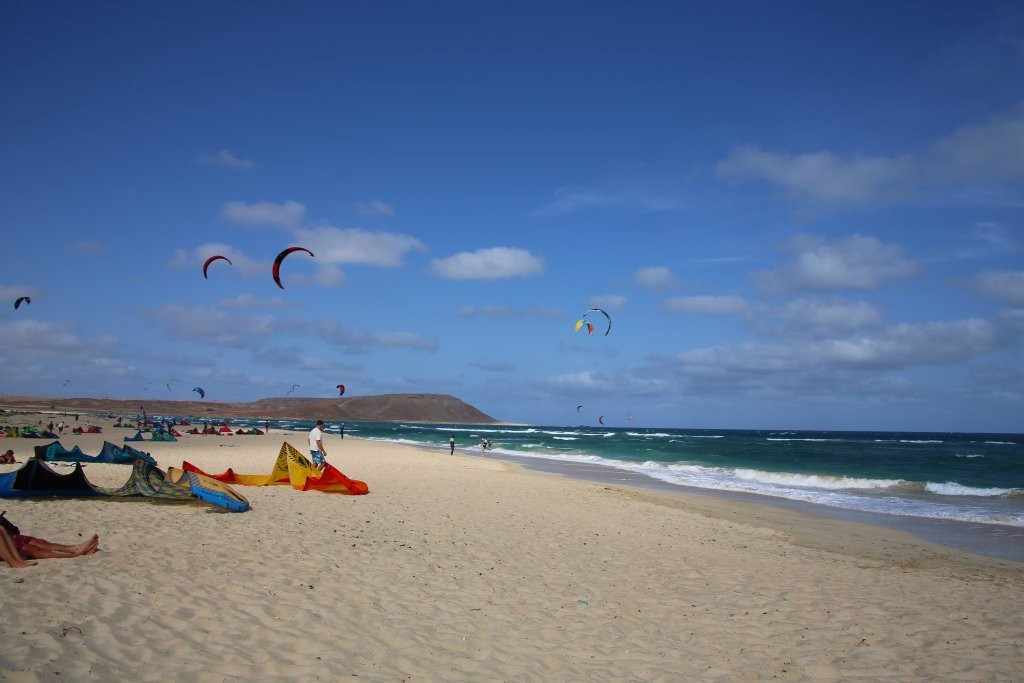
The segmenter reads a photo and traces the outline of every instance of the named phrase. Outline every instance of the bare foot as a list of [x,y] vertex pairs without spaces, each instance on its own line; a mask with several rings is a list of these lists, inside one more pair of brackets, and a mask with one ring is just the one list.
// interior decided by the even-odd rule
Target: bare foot
[[94,534],[88,540],[74,547],[74,554],[77,555],[91,554],[95,553],[98,548],[98,534]]
[[36,561],[28,560],[24,560],[19,558],[18,560],[8,562],[12,567],[17,568],[24,568],[37,565],[38,564]]

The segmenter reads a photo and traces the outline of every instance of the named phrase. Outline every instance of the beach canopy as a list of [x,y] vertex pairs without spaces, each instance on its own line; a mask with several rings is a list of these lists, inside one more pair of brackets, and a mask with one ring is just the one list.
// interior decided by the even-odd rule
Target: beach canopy
[[18,470],[0,475],[0,498],[101,496],[188,501],[199,501],[232,512],[240,512],[250,509],[248,500],[225,484],[193,472],[185,472],[172,468],[166,473],[150,461],[140,458],[134,460],[131,476],[121,488],[98,487],[87,480],[81,462],[75,462],[73,471],[65,474],[57,472],[39,458],[31,458]]
[[322,473],[317,471],[310,460],[301,454],[285,441],[281,447],[272,472],[268,475],[236,474],[232,468],[221,474],[213,475],[204,472],[188,462],[183,462],[182,470],[205,475],[223,483],[257,486],[290,485],[297,490],[306,491],[310,490],[355,495],[368,494],[368,485],[364,482],[350,479],[329,463]]

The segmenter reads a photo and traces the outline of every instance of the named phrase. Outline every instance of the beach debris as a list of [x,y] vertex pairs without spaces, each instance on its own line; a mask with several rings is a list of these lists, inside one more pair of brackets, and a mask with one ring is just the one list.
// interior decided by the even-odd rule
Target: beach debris
[[589,315],[596,312],[602,314],[607,320],[607,327],[603,336],[607,336],[610,332],[612,324],[612,320],[609,314],[602,309],[598,308],[591,308],[583,314],[575,324],[574,331],[578,333],[581,328],[586,325],[588,335],[593,335],[595,328],[593,324],[586,320]]
[[294,246],[285,249],[279,253],[275,259],[272,270],[273,278],[279,288],[284,289],[284,287],[280,279],[280,267],[284,259],[290,254],[296,251],[303,251],[307,253],[312,257],[315,258],[315,253],[304,247]]
[[14,303],[14,308],[17,310],[22,303],[31,304],[31,298],[27,296],[23,296],[16,299]]
[[228,257],[219,254],[210,257],[205,261],[203,267],[203,271],[204,279],[208,279],[208,269],[211,264],[212,263],[217,260],[226,260],[230,265],[234,265],[233,264]]
[[201,399],[205,398],[206,391],[201,387],[197,386],[195,387],[194,387],[192,391],[197,393],[199,394]]

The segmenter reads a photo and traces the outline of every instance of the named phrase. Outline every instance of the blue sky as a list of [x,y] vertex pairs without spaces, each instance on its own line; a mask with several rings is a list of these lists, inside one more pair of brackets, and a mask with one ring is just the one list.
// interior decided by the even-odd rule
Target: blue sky
[[[401,392],[449,393],[507,421],[618,425],[702,427],[1022,431],[1024,409],[1024,9],[1015,2],[429,3],[98,3],[10,2],[0,5],[0,213],[6,242],[0,299],[31,295],[32,304],[0,313],[4,394],[185,398],[200,384],[210,400],[249,400],[286,394],[329,397],[342,382],[351,396]],[[611,335],[573,334],[573,323],[591,305],[606,309],[615,320]],[[310,248],[284,261],[282,291],[270,279],[272,258],[291,244]],[[204,280],[201,263],[216,252],[232,259],[215,263]]]

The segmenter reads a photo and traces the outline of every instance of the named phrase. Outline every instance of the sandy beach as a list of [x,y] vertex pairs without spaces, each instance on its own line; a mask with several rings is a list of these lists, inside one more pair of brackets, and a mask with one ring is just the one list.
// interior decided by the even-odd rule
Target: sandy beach
[[[369,496],[298,492],[287,487],[237,487],[253,504],[248,513],[221,513],[200,505],[101,499],[2,500],[2,508],[27,534],[73,544],[98,531],[101,552],[72,560],[44,560],[28,570],[0,566],[4,620],[0,624],[0,678],[7,680],[268,680],[288,678],[399,680],[580,680],[791,679],[1011,680],[1024,676],[1024,565],[986,558],[927,543],[902,532],[740,502],[575,480],[486,458],[328,435],[329,461],[351,477],[369,483]],[[185,436],[176,443],[138,443],[165,468],[189,461],[209,472],[269,473],[283,440],[305,452],[305,433],[275,432],[267,436]],[[130,430],[111,428],[113,420],[89,418],[104,434],[63,436],[61,442],[96,454],[106,439],[118,444]],[[130,473],[126,466],[89,464],[85,473],[96,485],[120,486]],[[0,443],[23,462],[41,440],[5,438]]]

